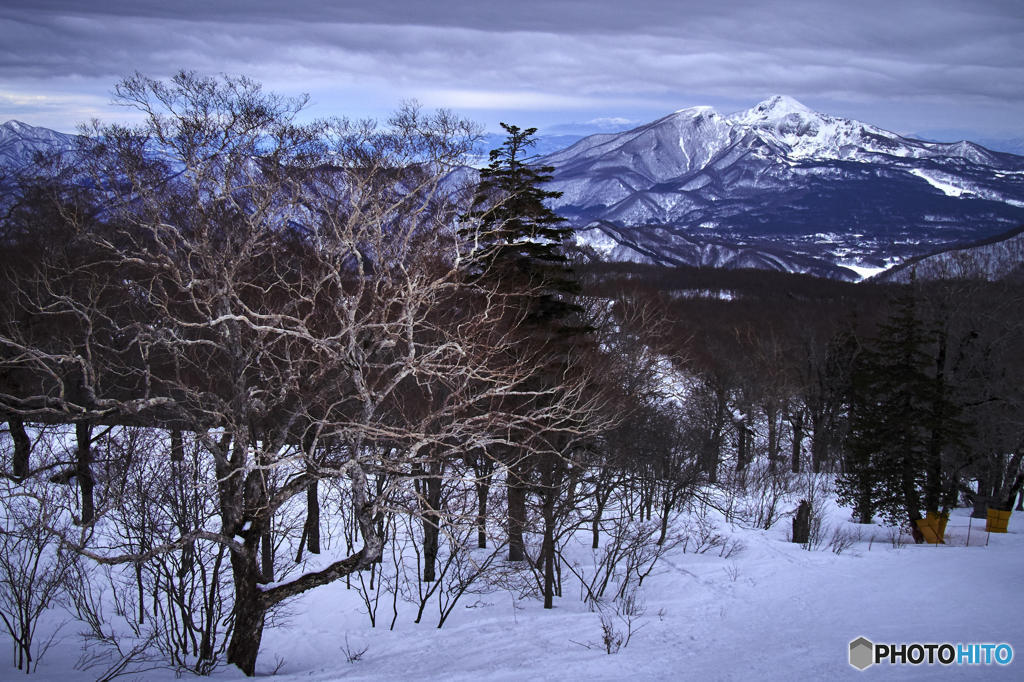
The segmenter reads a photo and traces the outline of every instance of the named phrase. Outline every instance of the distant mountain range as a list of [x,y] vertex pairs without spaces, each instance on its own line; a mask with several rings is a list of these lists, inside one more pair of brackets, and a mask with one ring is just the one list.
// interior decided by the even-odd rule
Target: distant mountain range
[[764,267],[852,279],[941,246],[976,241],[1024,224],[1024,157],[989,150],[970,142],[938,143],[906,138],[865,123],[816,113],[789,97],[775,96],[746,111],[724,116],[705,106],[686,109],[626,132],[594,135],[539,160],[557,169],[550,188],[564,193],[554,207],[577,227],[579,240],[610,259],[722,267]]
[[[537,135],[534,139],[535,144],[527,151],[530,156],[540,157],[545,156],[569,147],[585,137],[585,135],[572,133],[560,134],[553,134]],[[506,139],[506,135],[497,133],[487,133],[477,145],[471,164],[475,167],[482,167],[488,164],[489,151],[500,147]]]
[[1011,138],[1007,137],[999,137],[975,136],[965,130],[951,129],[938,129],[906,136],[926,141],[937,141],[963,139],[967,138],[980,145],[989,149],[1019,155],[1024,155],[1024,137]]
[[[537,162],[556,168],[549,188],[564,193],[553,205],[576,228],[578,243],[598,256],[614,260],[731,268],[764,268],[854,280],[915,257],[988,239],[1024,224],[1024,157],[993,151],[971,142],[941,143],[907,138],[864,123],[814,112],[791,98],[778,95],[738,114],[722,115],[707,106],[684,109],[631,130],[580,137],[573,134],[543,136],[533,151],[541,155]],[[75,137],[14,121],[0,125],[0,168],[29,163],[35,151],[72,146]],[[500,145],[502,135],[483,140],[477,166],[486,163],[486,149]]]

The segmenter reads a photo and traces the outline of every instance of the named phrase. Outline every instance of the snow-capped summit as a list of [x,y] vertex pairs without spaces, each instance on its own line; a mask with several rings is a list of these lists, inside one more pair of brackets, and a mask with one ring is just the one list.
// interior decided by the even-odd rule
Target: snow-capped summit
[[980,146],[965,142],[949,144],[933,143],[907,138],[893,132],[862,122],[816,112],[793,98],[785,95],[775,95],[746,110],[729,115],[725,119],[731,124],[752,129],[768,143],[778,145],[789,159],[842,159],[857,160],[867,155],[881,154],[911,158],[934,158],[961,157],[970,161],[990,164],[994,163],[994,157]]
[[[726,118],[733,125],[752,129],[767,142],[778,145],[789,158],[840,158],[866,150],[862,133],[866,131],[866,126],[858,122],[838,119],[815,112],[790,96],[776,95],[756,105],[750,109],[732,114]],[[888,137],[884,131],[873,128],[872,132]]]
[[34,127],[20,121],[14,120],[12,119],[0,125],[0,137],[4,137],[9,134],[23,134],[32,131]]
[[820,116],[818,114],[790,96],[784,95],[775,95],[746,110],[729,115],[729,119],[739,123],[755,124],[762,121],[777,121],[790,116]]
[[57,132],[47,128],[35,126],[16,120],[11,119],[0,125],[0,144],[15,140],[33,139],[43,141],[59,141],[73,138],[71,136]]

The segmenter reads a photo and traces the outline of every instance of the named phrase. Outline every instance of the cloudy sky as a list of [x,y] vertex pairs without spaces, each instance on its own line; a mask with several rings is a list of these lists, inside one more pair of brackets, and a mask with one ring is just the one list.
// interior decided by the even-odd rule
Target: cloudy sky
[[773,93],[787,94],[820,111],[857,118],[901,133],[968,134],[980,138],[1024,138],[1024,4],[1019,0],[552,0],[361,0],[161,0],[0,0],[0,117],[69,131],[88,118],[127,120],[128,113],[110,106],[110,93],[116,80],[136,71],[159,79],[180,69],[248,75],[275,92],[312,95],[311,115],[384,116],[407,98],[431,107],[448,107],[493,129],[499,120],[551,130],[556,124],[648,121],[689,105],[710,104],[725,113],[749,107]]

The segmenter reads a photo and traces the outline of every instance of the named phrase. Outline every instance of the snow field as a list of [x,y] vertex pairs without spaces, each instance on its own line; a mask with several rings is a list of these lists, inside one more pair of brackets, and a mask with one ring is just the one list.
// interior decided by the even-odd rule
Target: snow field
[[[1007,666],[874,666],[861,673],[847,663],[848,642],[862,635],[874,642],[1007,642],[1024,657],[1024,622],[1019,615],[1024,599],[1024,541],[1019,512],[1011,517],[1009,534],[986,534],[983,520],[970,519],[968,509],[953,510],[944,546],[916,545],[881,525],[860,526],[849,521],[849,512],[828,500],[824,507],[820,546],[811,551],[788,541],[790,518],[782,518],[766,531],[726,522],[720,512],[704,509],[715,530],[733,553],[718,547],[696,554],[692,542],[668,551],[638,590],[644,613],[633,621],[631,642],[613,655],[604,652],[600,614],[581,601],[578,581],[563,570],[564,589],[553,610],[544,611],[541,601],[501,589],[464,596],[442,629],[436,629],[437,607],[429,604],[421,624],[412,623],[416,608],[402,605],[394,630],[389,630],[390,604],[381,604],[376,628],[371,628],[358,592],[341,581],[312,591],[289,603],[264,635],[257,674],[289,682],[339,680],[624,680],[699,679],[703,680],[928,679],[1022,679],[1019,659]],[[79,651],[74,622],[62,629],[63,642],[46,653],[35,680],[93,680],[94,674],[72,670]],[[589,532],[581,531],[564,553],[585,572],[593,571]],[[226,665],[214,672],[213,679],[244,679],[237,669]],[[692,527],[703,512],[698,507],[679,518],[679,527]],[[836,531],[851,544],[837,555],[828,545]],[[173,671],[150,671],[138,680],[175,680]],[[613,626],[625,632],[626,624],[607,608]],[[0,668],[0,678],[13,679],[16,669]],[[57,611],[41,628],[58,621]]]

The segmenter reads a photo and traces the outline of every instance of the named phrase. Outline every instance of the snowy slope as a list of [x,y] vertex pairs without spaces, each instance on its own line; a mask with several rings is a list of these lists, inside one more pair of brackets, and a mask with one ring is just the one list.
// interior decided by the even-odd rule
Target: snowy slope
[[[286,682],[342,680],[506,680],[537,679],[598,680],[752,680],[893,679],[1021,679],[1024,662],[1024,620],[1018,617],[1024,589],[1024,513],[1013,514],[1008,535],[985,534],[983,521],[969,519],[966,510],[954,510],[947,532],[948,545],[894,546],[890,529],[849,523],[849,512],[830,504],[825,521],[826,542],[814,552],[787,542],[788,518],[763,531],[726,523],[716,511],[707,516],[736,551],[724,558],[718,550],[701,553],[675,548],[641,587],[646,611],[635,623],[631,643],[612,656],[602,650],[600,618],[583,604],[570,578],[554,610],[545,611],[539,602],[502,590],[466,596],[443,629],[436,629],[436,607],[417,625],[405,605],[392,632],[390,602],[381,604],[377,628],[370,627],[356,590],[346,590],[344,581],[313,590],[290,604],[279,625],[265,632],[257,674]],[[1018,656],[1010,666],[877,666],[860,673],[848,664],[848,643],[861,635],[875,642],[1009,642]],[[51,648],[33,679],[67,682],[94,679],[90,674],[72,669],[78,653],[71,624],[64,629],[65,645]],[[838,531],[852,537],[852,546],[837,555],[827,547],[829,533]],[[570,554],[584,564],[592,556],[583,537]],[[235,668],[220,668],[212,679],[245,679]],[[147,680],[173,680],[173,672],[153,670],[142,676]],[[345,648],[366,651],[358,661],[346,661]],[[51,628],[62,619],[56,610],[45,626]],[[0,677],[14,680],[13,669],[0,668]]]
[[789,244],[762,239],[754,239],[735,236],[724,237],[713,234],[696,234],[680,233],[661,226],[623,227],[602,221],[576,231],[575,236],[577,244],[596,253],[604,260],[615,262],[632,262],[728,269],[765,269],[805,274],[847,281],[858,281],[862,275],[844,263],[833,263],[807,255]]
[[919,258],[912,259],[879,275],[877,280],[906,283],[915,278],[920,281],[928,280],[962,278],[981,279],[993,281],[1010,277],[1024,277],[1024,230],[1016,230],[1002,238],[989,240],[977,244],[945,250]]
[[[746,547],[737,557],[726,559],[710,554],[685,554],[669,557],[661,573],[651,578],[646,595],[647,614],[629,646],[612,656],[601,650],[599,616],[566,597],[554,611],[544,612],[537,603],[490,596],[440,631],[401,623],[395,632],[367,632],[351,605],[349,639],[369,647],[364,659],[350,665],[336,654],[344,636],[330,630],[334,618],[327,614],[301,638],[281,630],[271,633],[268,650],[285,657],[284,680],[507,680],[538,679],[601,680],[791,680],[864,679],[846,662],[849,642],[859,636],[882,642],[919,641],[1008,642],[1024,652],[1024,625],[1015,617],[991,619],[989,610],[1016,599],[1024,585],[1020,570],[1020,535],[994,536],[987,547],[977,521],[973,521],[972,547],[892,547],[885,531],[879,529],[869,551],[867,535],[850,553],[808,552],[785,540],[784,531],[733,531]],[[865,674],[886,679],[1019,679],[1022,661],[1006,669],[987,667],[950,669],[873,667]],[[969,518],[959,514],[952,519],[952,533],[965,540]]]

